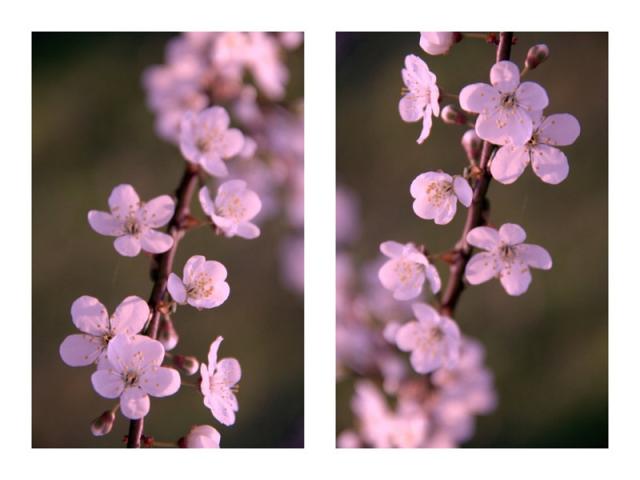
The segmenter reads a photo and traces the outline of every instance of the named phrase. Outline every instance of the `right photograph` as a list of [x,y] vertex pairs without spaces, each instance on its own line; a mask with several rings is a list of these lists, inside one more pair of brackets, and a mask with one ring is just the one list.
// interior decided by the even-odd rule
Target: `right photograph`
[[608,34],[604,32],[338,32],[336,39],[337,186],[336,191],[336,443],[338,448],[608,448]]

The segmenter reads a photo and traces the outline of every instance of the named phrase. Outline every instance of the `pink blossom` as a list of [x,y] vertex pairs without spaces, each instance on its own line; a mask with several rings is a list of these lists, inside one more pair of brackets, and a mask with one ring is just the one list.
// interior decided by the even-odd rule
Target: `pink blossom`
[[390,259],[379,270],[378,277],[383,286],[387,289],[393,291],[394,298],[398,300],[407,300],[417,297],[422,291],[423,283],[427,280],[433,293],[440,291],[441,282],[438,272],[434,266],[430,264],[426,256],[422,253],[411,243],[403,245],[394,241],[387,241],[380,245],[381,252]]
[[276,38],[264,32],[249,32],[249,44],[247,60],[247,65],[255,79],[257,85],[269,99],[278,100],[284,96],[285,90],[289,75],[288,69],[281,59],[281,54],[280,47]]
[[500,61],[491,68],[490,77],[492,86],[482,83],[477,83],[464,87],[460,93],[460,104],[463,109],[470,112],[479,113],[475,127],[478,136],[483,139],[499,145],[507,144],[522,145],[529,141],[532,135],[533,129],[531,114],[536,111],[544,109],[549,103],[546,91],[539,85],[533,82],[520,83],[520,75],[518,67],[510,61]]
[[227,271],[223,264],[214,260],[207,261],[204,256],[196,255],[189,258],[184,267],[182,280],[174,272],[169,275],[167,287],[172,298],[179,304],[189,304],[198,309],[208,309],[216,307],[225,302],[230,293],[230,287],[226,281]]
[[459,40],[460,35],[453,32],[420,32],[420,47],[426,52],[431,55],[440,55],[448,53],[453,44],[454,44]]
[[242,180],[232,180],[222,183],[218,189],[215,201],[211,197],[209,190],[206,186],[200,189],[199,198],[203,211],[210,217],[215,225],[228,237],[238,236],[247,239],[257,238],[260,234],[259,227],[250,222],[259,212],[262,206],[260,199],[256,193],[248,188],[246,182]]
[[208,365],[203,363],[200,368],[201,376],[201,392],[204,397],[204,403],[211,411],[214,417],[224,425],[229,426],[235,423],[235,414],[238,410],[238,403],[234,391],[241,377],[241,368],[239,362],[234,358],[224,358],[217,362],[217,353],[223,337],[219,336],[211,345],[208,355]]
[[439,225],[447,224],[454,218],[458,201],[468,208],[471,203],[473,192],[467,180],[460,176],[453,176],[440,172],[427,172],[421,174],[414,179],[410,187],[410,193],[415,200],[413,204],[413,209],[417,216],[424,219],[433,220]]
[[65,338],[59,349],[62,360],[69,366],[84,366],[96,363],[100,366],[107,361],[107,348],[112,338],[119,334],[132,336],[140,332],[148,320],[150,311],[147,302],[136,296],[130,296],[124,299],[109,318],[106,307],[97,299],[89,296],[82,296],[74,301],[71,308],[71,314],[74,325],[83,333],[71,335]]
[[509,295],[517,296],[526,292],[531,281],[530,267],[548,270],[552,265],[552,260],[548,252],[540,246],[522,243],[526,238],[526,233],[519,225],[507,223],[501,226],[499,231],[489,227],[476,227],[467,234],[467,243],[487,251],[474,254],[467,265],[465,272],[465,278],[472,285],[483,283],[495,277],[499,278],[502,285]]
[[162,253],[170,249],[173,245],[173,239],[170,235],[154,230],[167,224],[173,216],[175,205],[174,200],[167,195],[156,197],[145,203],[141,202],[138,195],[132,186],[127,184],[115,186],[108,200],[111,213],[94,210],[88,211],[88,221],[93,230],[102,235],[117,237],[114,243],[115,250],[122,255],[132,257],[138,255],[141,249],[150,253]]
[[237,129],[229,128],[230,120],[228,113],[223,107],[213,106],[198,113],[191,111],[185,113],[181,123],[180,138],[180,148],[183,155],[189,162],[200,165],[210,174],[217,177],[224,177],[229,173],[223,160],[234,156],[242,150],[244,143],[243,134]]
[[509,184],[518,179],[530,161],[534,172],[544,183],[557,184],[563,181],[568,175],[569,167],[566,155],[555,146],[561,146],[572,145],[580,133],[580,126],[576,118],[569,114],[555,114],[544,118],[541,111],[532,113],[533,125],[533,133],[530,140],[526,144],[519,146],[508,144],[501,147],[496,153],[491,164],[491,173],[496,180],[504,184]]
[[220,448],[220,433],[213,427],[209,425],[196,425],[198,426],[193,426],[187,435],[184,439],[184,446],[187,448]]
[[399,103],[399,112],[403,121],[408,122],[416,122],[423,118],[423,126],[422,131],[417,141],[420,145],[429,135],[432,124],[431,115],[438,117],[440,113],[439,98],[439,90],[436,84],[436,76],[429,69],[426,63],[418,57],[414,55],[408,55],[405,59],[405,67],[401,72],[404,83],[408,91],[401,99]]
[[278,36],[280,42],[286,49],[293,50],[297,48],[302,44],[303,40],[303,32],[280,32]]
[[450,368],[454,367],[458,359],[460,347],[460,332],[456,323],[448,317],[439,315],[437,311],[430,306],[423,303],[415,303],[412,307],[417,320],[406,323],[396,333],[395,340],[399,349],[406,352],[411,352],[410,360],[413,367],[419,374],[426,374],[434,371],[442,367]]
[[337,440],[337,448],[360,448],[362,445],[359,437],[355,431],[351,430],[345,430],[338,435]]
[[131,337],[127,335],[119,334],[110,341],[107,350],[108,362],[94,373],[91,378],[94,389],[102,396],[108,398],[120,398],[120,407],[124,416],[130,419],[138,419],[143,417],[149,412],[150,404],[149,395],[157,397],[165,397],[173,394],[179,389],[181,382],[179,373],[174,369],[161,366],[165,353],[164,349],[161,343],[146,336],[138,335]]

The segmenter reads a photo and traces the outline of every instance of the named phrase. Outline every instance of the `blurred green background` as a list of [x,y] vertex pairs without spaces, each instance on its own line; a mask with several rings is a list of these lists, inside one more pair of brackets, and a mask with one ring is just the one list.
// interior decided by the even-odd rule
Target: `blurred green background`
[[[98,235],[88,226],[87,213],[90,209],[107,210],[107,198],[115,184],[132,183],[143,200],[175,191],[185,164],[177,148],[154,136],[152,113],[146,108],[141,79],[144,68],[164,61],[164,45],[173,34],[102,33],[92,34],[34,33],[33,38],[33,316],[32,441],[33,447],[120,447],[129,422],[120,415],[110,436],[95,438],[89,433],[90,421],[115,403],[97,395],[90,384],[91,367],[71,368],[62,363],[57,350],[67,334],[76,333],[69,314],[72,302],[81,295],[95,295],[111,312],[128,294],[149,298],[149,257],[123,258],[116,253],[109,238]],[[210,229],[195,229],[184,238],[178,250],[174,272],[179,273],[189,256],[199,253],[222,262],[228,267],[232,296],[219,308],[201,312],[183,306],[173,318],[181,340],[174,352],[195,355],[204,360],[211,342],[218,334],[225,338],[218,356],[239,358],[243,372],[238,395],[240,407],[235,426],[221,426],[203,404],[200,392],[186,387],[172,397],[152,400],[152,408],[145,422],[145,432],[158,440],[173,441],[185,434],[192,424],[211,424],[222,433],[221,447],[280,447],[303,446],[303,298],[285,290],[277,280],[280,276],[277,248],[286,230],[284,221],[272,220],[263,225],[263,235],[254,241],[216,237]],[[302,95],[302,47],[291,58],[291,99]],[[202,214],[196,198],[193,213]],[[195,382],[196,377],[182,377]]]
[[[512,60],[522,66],[529,46],[545,42],[552,52],[548,61],[526,75],[526,80],[540,82],[551,98],[546,114],[569,112],[579,119],[582,133],[574,145],[562,148],[570,162],[570,177],[557,187],[543,183],[528,168],[514,185],[490,184],[491,221],[498,225],[511,221],[525,227],[529,242],[544,246],[551,254],[555,264],[549,272],[535,270],[529,291],[522,297],[508,297],[497,280],[465,290],[455,316],[463,332],[481,340],[487,348],[487,364],[494,371],[500,404],[493,414],[478,419],[476,434],[467,447],[606,447],[608,443],[608,415],[607,314],[608,310],[607,257],[608,112],[607,107],[607,33],[516,33],[518,40],[512,51]],[[416,143],[422,123],[403,123],[398,113],[404,58],[409,53],[421,56],[437,76],[440,89],[457,94],[465,84],[489,81],[489,70],[495,59],[495,47],[479,40],[465,39],[444,56],[429,56],[419,48],[419,33],[337,33],[337,179],[358,194],[361,200],[362,236],[352,251],[358,262],[376,258],[380,242],[387,240],[424,243],[432,253],[451,248],[461,233],[466,211],[461,205],[453,222],[443,228],[414,215],[408,185],[421,172],[440,169],[458,174],[468,162],[459,142],[466,127],[445,125],[438,119],[423,146]],[[352,423],[349,402],[353,387],[345,381],[338,385],[338,432]],[[445,265],[437,263],[444,282],[449,274]]]

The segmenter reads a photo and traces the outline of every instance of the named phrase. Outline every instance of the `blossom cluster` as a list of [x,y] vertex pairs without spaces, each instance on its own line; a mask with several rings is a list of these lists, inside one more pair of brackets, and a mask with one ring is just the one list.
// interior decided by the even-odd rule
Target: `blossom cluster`
[[[558,147],[571,145],[580,134],[578,119],[567,113],[545,115],[550,100],[545,89],[536,82],[522,81],[522,76],[545,60],[550,50],[542,44],[530,48],[522,72],[514,62],[501,59],[490,68],[490,84],[474,83],[463,87],[458,96],[460,106],[441,105],[445,96],[436,75],[422,58],[408,54],[400,73],[405,87],[397,108],[404,122],[423,122],[417,142],[421,145],[430,135],[434,116],[448,124],[473,126],[462,135],[461,143],[468,157],[468,165],[457,175],[434,169],[419,174],[409,185],[415,216],[442,226],[452,222],[460,204],[469,210],[462,238],[451,250],[433,255],[422,245],[385,240],[379,246],[385,258],[368,270],[368,280],[358,280],[354,263],[345,251],[339,250],[337,269],[337,343],[338,379],[355,377],[355,391],[351,404],[356,426],[339,434],[339,447],[453,447],[472,438],[475,415],[491,413],[497,403],[491,372],[484,366],[484,350],[480,343],[463,334],[453,315],[455,304],[447,303],[459,280],[474,286],[497,278],[507,294],[515,297],[526,293],[532,281],[531,268],[548,270],[553,266],[549,251],[538,245],[526,243],[526,231],[519,225],[507,222],[496,228],[488,224],[489,212],[484,197],[488,180],[492,178],[503,184],[513,184],[529,164],[543,182],[555,185],[568,178],[568,159]],[[445,55],[466,35],[452,32],[420,32],[420,47],[430,55]],[[340,240],[341,211],[353,211],[353,194],[338,196],[338,245],[344,247]],[[435,260],[451,264],[448,288],[438,299],[442,284]],[[425,291],[437,297],[431,306],[419,299]],[[370,281],[377,272],[377,289]]]
[[[144,202],[131,184],[121,184],[114,187],[107,201],[109,211],[89,210],[88,223],[97,234],[114,237],[115,252],[126,257],[136,257],[141,251],[157,256],[156,264],[166,257],[170,270],[179,239],[192,227],[210,225],[218,235],[254,240],[261,235],[259,223],[282,208],[294,232],[301,237],[303,187],[302,183],[303,149],[301,99],[291,108],[279,103],[285,95],[289,75],[284,56],[286,50],[297,48],[302,40],[302,33],[289,32],[273,35],[260,32],[242,33],[208,33],[190,32],[172,39],[167,46],[165,64],[148,68],[144,75],[149,107],[156,113],[156,131],[160,137],[175,144],[185,162],[185,173],[201,183],[197,194],[203,219],[189,213],[190,197],[161,195]],[[206,362],[200,363],[195,356],[171,353],[180,341],[173,322],[179,306],[187,305],[201,311],[221,307],[230,297],[231,289],[225,264],[201,255],[192,255],[185,264],[180,276],[172,271],[163,272],[154,287],[162,287],[160,300],[152,295],[149,303],[136,295],[125,298],[110,317],[100,300],[90,296],[79,297],[71,307],[72,321],[81,333],[69,335],[60,346],[61,359],[70,366],[93,366],[95,370],[91,377],[93,388],[102,397],[119,400],[118,404],[97,418],[91,429],[96,436],[111,432],[117,410],[132,421],[143,419],[150,411],[150,397],[163,397],[175,394],[184,382],[180,376],[199,373],[198,387],[205,405],[217,421],[226,426],[234,425],[239,406],[235,393],[241,377],[240,363],[234,358],[217,358],[222,339],[219,335],[211,344]],[[210,425],[196,425],[175,445],[185,447],[220,447],[220,433]],[[248,72],[256,85],[244,82]],[[283,207],[276,199],[286,197]],[[295,261],[303,262],[297,251]]]

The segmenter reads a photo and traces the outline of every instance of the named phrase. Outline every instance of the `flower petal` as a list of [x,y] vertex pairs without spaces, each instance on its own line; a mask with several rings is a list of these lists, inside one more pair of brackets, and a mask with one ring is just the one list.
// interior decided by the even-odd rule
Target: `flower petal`
[[425,101],[423,97],[417,97],[414,93],[409,92],[400,99],[398,106],[400,116],[403,121],[408,122],[415,122],[424,116],[424,112],[426,105]]
[[540,110],[542,110],[548,106],[549,102],[548,96],[543,87],[536,83],[532,82],[523,82],[518,88],[516,94],[516,99],[519,106],[525,109],[528,113]]
[[492,160],[491,167],[491,175],[499,182],[505,184],[511,184],[521,176],[529,162],[529,146],[515,146],[508,144],[499,148]]
[[167,224],[171,219],[175,210],[175,203],[171,196],[165,195],[161,195],[145,203],[139,211],[139,219],[146,225],[152,228],[158,228]]
[[236,235],[242,238],[249,239],[254,239],[260,236],[260,228],[254,224],[249,222],[243,222],[238,224],[236,230]]
[[118,236],[123,234],[122,222],[115,218],[109,213],[94,210],[88,211],[88,220],[92,229],[101,235],[114,236]]
[[397,300],[401,300],[401,301],[414,299],[422,292],[423,282],[424,278],[422,281],[418,281],[410,282],[406,284],[397,286],[393,293],[393,297]]
[[454,194],[447,198],[439,209],[438,213],[434,219],[434,222],[439,225],[444,225],[450,223],[454,216],[457,210],[457,200]]
[[208,370],[211,375],[214,372],[217,366],[217,353],[221,344],[223,340],[223,336],[219,336],[211,343],[208,355]]
[[230,293],[230,287],[226,281],[216,283],[210,296],[199,298],[188,298],[186,302],[198,309],[208,309],[217,307],[226,301]]
[[490,80],[492,85],[501,93],[510,93],[515,91],[520,83],[520,75],[519,68],[512,61],[500,61],[493,65],[490,71]]
[[443,206],[438,206],[434,205],[426,195],[422,195],[415,199],[412,205],[413,210],[416,215],[421,218],[428,220],[432,220],[438,216],[442,210],[444,210]]
[[423,117],[423,126],[419,137],[417,140],[417,144],[422,144],[427,137],[429,136],[432,125],[432,111],[430,105],[426,107],[425,113]]
[[181,279],[175,274],[171,273],[168,279],[167,288],[173,300],[180,304],[185,304],[187,297],[186,289]]
[[199,200],[202,208],[206,215],[210,216],[215,214],[215,210],[213,201],[208,187],[204,186],[199,190]]
[[556,148],[548,145],[539,144],[533,149],[531,161],[533,171],[543,182],[554,185],[562,182],[567,178],[569,171],[569,166],[567,158],[563,152]]
[[216,371],[214,375],[214,379],[222,381],[225,385],[232,386],[239,382],[241,378],[241,368],[237,359],[233,358],[224,358],[217,363]]
[[470,245],[487,250],[491,250],[497,247],[499,240],[498,230],[488,227],[476,227],[467,234],[466,240]]
[[112,333],[115,335],[120,334],[133,335],[140,332],[149,318],[150,309],[146,301],[139,297],[135,296],[129,296],[122,301],[113,314],[110,320]]
[[181,380],[178,371],[172,368],[162,367],[152,367],[143,373],[140,380],[140,384],[146,393],[155,397],[164,397],[172,395],[177,392],[181,384]]
[[433,265],[430,264],[425,267],[426,269],[426,277],[429,283],[432,293],[437,294],[441,287],[441,280],[439,274],[437,270]]
[[524,109],[518,107],[509,109],[503,108],[499,108],[487,114],[480,114],[476,121],[475,128],[479,137],[492,143],[499,145],[504,145],[508,143],[515,145],[523,145],[529,141],[532,135],[533,128],[531,119]]
[[219,432],[214,428],[208,425],[199,425],[192,428],[186,438],[186,448],[219,448],[221,436]]
[[126,184],[121,184],[114,188],[108,200],[109,206],[114,217],[121,220],[136,212],[140,205],[140,199],[134,188],[130,185]]
[[123,391],[124,387],[124,383],[120,374],[110,368],[96,370],[91,376],[91,380],[93,387],[98,394],[106,398],[110,398],[111,399],[119,397]]
[[217,177],[224,177],[228,175],[228,170],[224,162],[220,156],[217,153],[213,152],[206,155],[201,156],[200,160],[203,167],[210,175]]
[[150,229],[142,233],[140,240],[141,246],[144,251],[155,254],[159,253],[163,253],[169,250],[173,246],[174,240],[172,236],[155,230]]
[[417,302],[412,305],[412,310],[414,315],[418,321],[421,327],[431,327],[437,325],[440,321],[440,316],[434,308],[426,304],[421,302]]
[[503,268],[500,273],[500,281],[505,290],[509,295],[518,296],[526,292],[531,281],[531,274],[529,269],[526,264],[517,262],[517,263],[512,264],[510,268]]
[[441,367],[442,360],[440,355],[436,355],[432,347],[430,348],[418,348],[413,351],[410,357],[410,363],[416,372],[422,374],[426,374],[436,370]]
[[74,325],[82,332],[95,336],[101,336],[109,332],[109,320],[106,308],[99,300],[94,297],[88,296],[81,296],[73,302],[71,309],[71,314]]
[[59,351],[62,360],[68,365],[74,367],[92,365],[98,358],[103,350],[102,338],[84,334],[74,334],[66,337],[60,346]]
[[[214,417],[221,423],[226,426],[234,425],[235,421],[235,414],[233,408],[234,404],[230,399],[222,398],[218,396],[212,396],[207,398],[209,401],[207,406],[209,407]],[[228,396],[233,396],[233,393],[229,393]]]
[[120,398],[120,408],[123,415],[128,418],[134,420],[142,418],[147,415],[150,409],[150,400],[148,395],[144,391],[144,390],[138,387],[131,387],[124,390]]
[[543,120],[539,128],[539,142],[554,146],[564,146],[573,144],[580,134],[580,125],[577,119],[572,115],[566,114],[557,114],[551,115]]
[[214,283],[217,283],[223,281],[227,278],[228,273],[226,268],[223,264],[215,260],[211,260],[207,261],[202,265],[201,270],[207,274],[211,277]]
[[380,251],[386,256],[390,258],[396,258],[402,256],[404,249],[404,245],[398,242],[392,241],[386,241],[380,244]]
[[406,352],[411,351],[415,349],[418,343],[418,337],[420,333],[418,322],[412,321],[400,327],[396,334],[395,339],[397,345],[399,349]]
[[244,137],[240,130],[236,129],[230,129],[225,132],[222,138],[221,150],[223,158],[229,158],[234,156],[239,153],[242,149],[244,145]]
[[483,113],[487,114],[492,111],[497,107],[500,97],[499,92],[494,88],[489,85],[482,83],[477,83],[466,86],[462,89],[459,95],[459,102],[461,107],[468,112],[479,113]]
[[499,232],[499,236],[501,241],[506,244],[511,245],[516,245],[522,243],[526,238],[526,233],[522,227],[516,224],[509,223],[505,223],[500,227]]
[[546,249],[537,245],[529,244],[522,244],[517,247],[518,255],[531,267],[548,270],[552,267],[552,260],[550,255]]
[[471,204],[473,195],[473,191],[470,186],[467,180],[460,176],[455,175],[453,179],[453,185],[454,191],[458,199],[465,207],[469,207]]
[[125,235],[115,239],[114,246],[117,252],[121,255],[129,257],[134,257],[138,255],[141,249],[141,245],[139,239],[132,235]]
[[465,271],[465,279],[472,285],[477,285],[485,282],[497,276],[501,268],[501,263],[497,256],[489,252],[481,252],[472,256],[467,265]]

